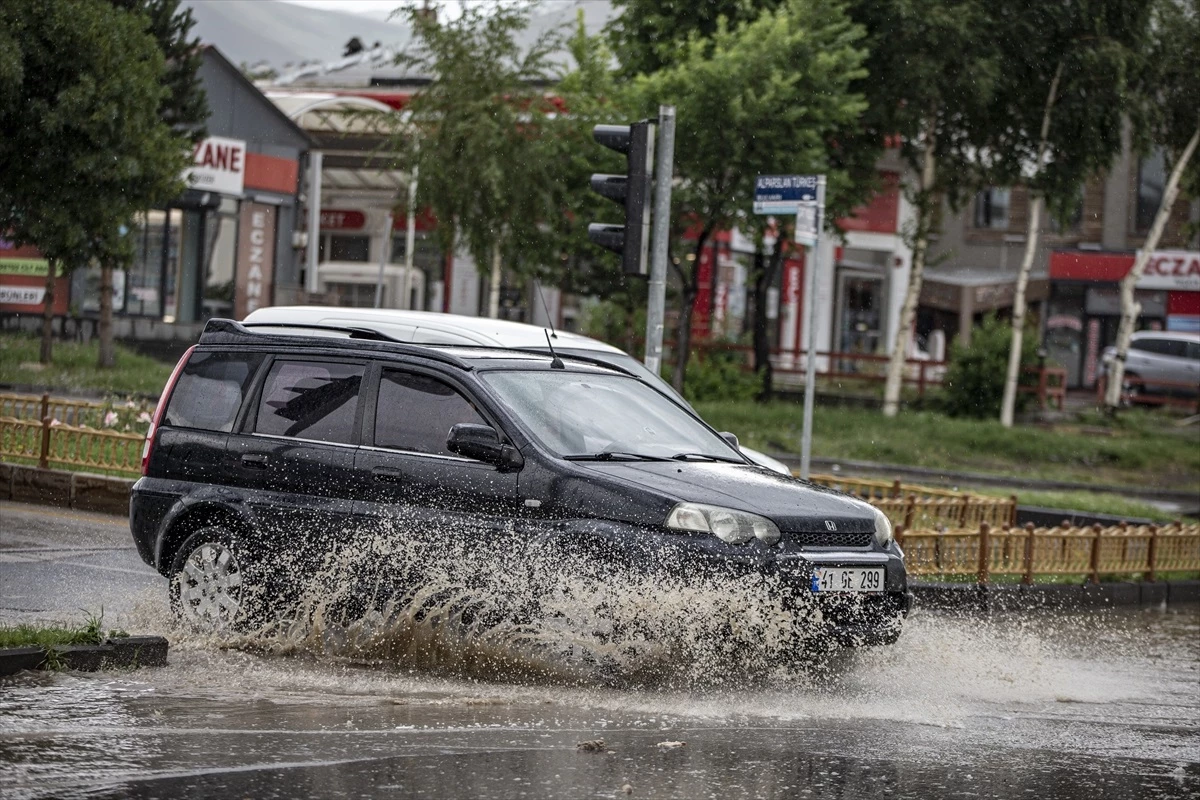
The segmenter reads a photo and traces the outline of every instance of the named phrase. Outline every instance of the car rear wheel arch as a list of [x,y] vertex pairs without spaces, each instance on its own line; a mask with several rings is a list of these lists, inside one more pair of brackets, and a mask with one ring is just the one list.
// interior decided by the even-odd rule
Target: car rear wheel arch
[[170,570],[179,549],[193,533],[204,528],[220,528],[238,536],[248,536],[252,531],[252,527],[241,515],[224,506],[208,503],[188,508],[171,521],[162,542],[158,559],[158,570],[169,577]]

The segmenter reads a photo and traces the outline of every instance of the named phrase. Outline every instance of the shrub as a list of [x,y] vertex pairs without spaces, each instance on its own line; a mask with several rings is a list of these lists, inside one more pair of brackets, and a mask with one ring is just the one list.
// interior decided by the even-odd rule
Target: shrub
[[744,369],[744,357],[740,352],[714,350],[701,359],[695,353],[691,354],[685,374],[684,395],[690,402],[751,400],[761,391],[761,379],[755,373]]
[[[963,347],[957,341],[953,342],[941,401],[945,412],[953,416],[984,418],[996,418],[1000,411],[1011,343],[1012,329],[1008,322],[989,315],[984,320],[983,325],[973,328],[970,346]],[[1037,333],[1028,328],[1023,338],[1022,366],[1037,366]],[[1031,398],[1029,394],[1017,394],[1017,411],[1024,408]],[[1030,379],[1022,374],[1022,383],[1029,383]]]

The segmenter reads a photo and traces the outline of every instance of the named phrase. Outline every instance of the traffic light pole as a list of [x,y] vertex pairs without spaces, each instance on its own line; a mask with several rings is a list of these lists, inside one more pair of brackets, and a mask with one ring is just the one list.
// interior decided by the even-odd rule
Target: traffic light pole
[[656,185],[654,200],[652,236],[653,247],[649,274],[647,320],[644,360],[645,367],[657,375],[661,370],[665,309],[665,291],[669,242],[671,196],[673,173],[673,157],[675,126],[675,106],[664,105],[659,107],[658,119],[659,131],[656,153],[655,176]]
[[[806,290],[804,300],[804,313],[808,326],[808,341],[805,349],[806,355],[805,394],[804,402],[800,478],[807,481],[810,473],[812,434],[812,423],[815,389],[816,336],[817,328],[815,320],[817,276],[820,266],[820,237],[824,220],[826,181],[826,175],[819,175],[817,185],[815,233],[810,250],[810,258],[806,260]],[[800,228],[798,220],[797,235]]]

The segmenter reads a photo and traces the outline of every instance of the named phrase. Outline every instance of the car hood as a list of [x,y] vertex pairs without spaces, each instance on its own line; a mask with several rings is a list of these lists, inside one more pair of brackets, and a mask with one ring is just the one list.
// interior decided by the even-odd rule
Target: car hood
[[719,462],[576,462],[576,466],[604,477],[635,485],[678,502],[690,502],[721,506],[759,514],[772,520],[785,532],[824,532],[834,529],[840,532],[874,532],[874,517],[869,505],[839,492],[753,466]]

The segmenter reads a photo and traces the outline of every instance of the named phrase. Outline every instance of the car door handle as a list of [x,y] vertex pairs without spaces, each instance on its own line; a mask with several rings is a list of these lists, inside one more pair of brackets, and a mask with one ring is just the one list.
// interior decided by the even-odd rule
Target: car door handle
[[378,482],[393,483],[399,483],[403,482],[403,474],[400,470],[384,467],[377,467],[372,470],[373,479]]
[[240,459],[243,466],[260,469],[266,469],[268,465],[268,456],[260,454],[243,454]]

